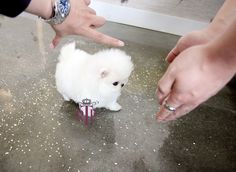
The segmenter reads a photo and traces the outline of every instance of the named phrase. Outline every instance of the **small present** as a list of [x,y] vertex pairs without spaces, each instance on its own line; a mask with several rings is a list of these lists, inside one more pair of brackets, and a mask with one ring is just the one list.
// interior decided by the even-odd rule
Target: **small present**
[[82,102],[79,102],[79,108],[77,112],[77,115],[80,121],[85,122],[83,123],[87,126],[92,123],[95,118],[96,114],[95,112],[94,105],[98,104],[97,100],[96,102],[92,102],[91,100],[86,98],[87,99],[83,99]]

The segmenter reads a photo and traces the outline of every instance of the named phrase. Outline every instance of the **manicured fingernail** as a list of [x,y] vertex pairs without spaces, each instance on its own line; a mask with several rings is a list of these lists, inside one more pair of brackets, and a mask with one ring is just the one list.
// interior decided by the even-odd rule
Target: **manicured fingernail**
[[54,49],[55,48],[53,44],[52,43],[49,45],[50,49]]
[[157,118],[157,121],[160,122],[164,123],[168,121],[168,120],[160,118]]
[[124,46],[125,45],[123,41],[119,41],[118,44],[120,46]]
[[157,121],[160,122],[164,122],[163,119],[161,119],[157,118]]
[[158,116],[160,115],[157,115],[158,113],[157,111],[156,115],[156,120],[159,122],[161,122],[162,119]]

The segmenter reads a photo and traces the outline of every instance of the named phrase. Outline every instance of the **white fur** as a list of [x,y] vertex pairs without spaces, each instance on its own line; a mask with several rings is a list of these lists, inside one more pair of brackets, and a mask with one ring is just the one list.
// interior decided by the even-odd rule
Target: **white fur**
[[[121,93],[121,85],[122,83],[126,84],[131,73],[133,69],[133,64],[130,57],[124,52],[118,49],[110,49],[101,51],[96,53],[92,55],[78,49],[75,49],[75,43],[71,43],[64,46],[61,50],[55,76],[57,89],[62,95],[66,101],[72,100],[77,103],[82,102],[82,100],[86,98],[91,99],[92,102],[99,101],[94,107],[104,107],[111,110],[116,111],[120,110],[121,106],[116,102]],[[119,80],[119,84],[114,87],[113,83]]]

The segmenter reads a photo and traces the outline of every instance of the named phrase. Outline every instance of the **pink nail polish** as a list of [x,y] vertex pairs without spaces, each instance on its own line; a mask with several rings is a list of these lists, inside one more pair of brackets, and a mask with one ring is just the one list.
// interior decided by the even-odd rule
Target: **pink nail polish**
[[124,46],[125,45],[124,42],[120,41],[118,43],[119,46]]
[[163,120],[161,119],[157,119],[158,122],[163,122]]
[[49,45],[50,49],[54,49],[55,48],[53,44],[52,43]]

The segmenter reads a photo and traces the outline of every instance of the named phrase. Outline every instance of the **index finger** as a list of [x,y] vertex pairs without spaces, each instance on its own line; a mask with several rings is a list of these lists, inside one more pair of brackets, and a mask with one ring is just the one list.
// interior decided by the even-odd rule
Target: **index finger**
[[179,54],[180,53],[176,46],[168,53],[168,54],[166,58],[166,61],[169,63],[171,63]]
[[93,29],[89,28],[85,34],[84,32],[84,36],[88,37],[88,38],[92,39],[97,42],[113,46],[115,46],[119,47],[124,46],[124,42],[120,40],[104,34],[97,31]]

